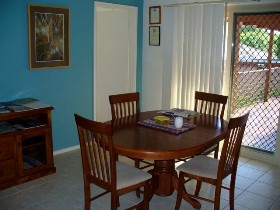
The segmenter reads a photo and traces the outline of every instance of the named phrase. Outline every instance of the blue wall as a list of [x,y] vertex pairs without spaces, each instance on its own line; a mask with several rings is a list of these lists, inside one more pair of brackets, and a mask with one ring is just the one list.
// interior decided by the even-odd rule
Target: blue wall
[[[79,144],[73,114],[78,113],[89,118],[93,117],[93,34],[94,0],[35,0],[31,2],[26,0],[0,0],[0,26],[1,30],[0,37],[0,101],[7,101],[19,98],[28,97],[33,97],[38,99],[42,102],[52,105],[55,108],[52,114],[53,124],[53,136],[54,150],[58,150]],[[27,13],[28,3],[55,6],[64,6],[70,8],[70,67],[64,68],[57,68],[38,70],[30,70],[28,63],[28,20]],[[137,73],[137,90],[141,92],[142,84],[142,60],[143,4],[142,0],[108,0],[103,2],[123,4],[138,7],[138,50]]]

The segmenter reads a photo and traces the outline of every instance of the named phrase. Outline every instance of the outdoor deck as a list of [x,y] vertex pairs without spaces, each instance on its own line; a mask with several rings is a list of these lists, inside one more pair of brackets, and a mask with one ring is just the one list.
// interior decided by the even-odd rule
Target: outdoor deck
[[234,116],[239,116],[249,111],[250,111],[250,115],[247,124],[244,136],[242,145],[250,147],[270,153],[274,153],[276,144],[280,107],[280,96],[271,98],[266,102],[262,103],[258,103],[245,108],[240,109],[235,112]]

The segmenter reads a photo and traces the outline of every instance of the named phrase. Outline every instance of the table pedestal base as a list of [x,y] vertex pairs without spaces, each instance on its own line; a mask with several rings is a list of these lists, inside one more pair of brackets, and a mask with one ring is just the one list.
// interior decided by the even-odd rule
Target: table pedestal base
[[[175,160],[155,160],[154,163],[155,163],[154,167],[155,168],[150,171],[156,179],[157,184],[154,184],[154,192],[156,195],[163,196],[167,196],[171,195],[174,191],[175,190],[173,189],[178,190],[178,177],[177,173],[175,169]],[[198,209],[201,208],[201,204],[196,200],[192,198],[185,192],[183,195],[183,199],[191,204],[194,208]]]
[[159,184],[158,188],[155,192],[156,195],[163,196],[168,196],[172,194],[174,190],[173,186],[172,185],[172,177],[176,174],[175,165],[175,160],[163,160],[161,161],[155,160],[155,164],[154,168],[152,172],[154,176],[158,176],[159,178]]

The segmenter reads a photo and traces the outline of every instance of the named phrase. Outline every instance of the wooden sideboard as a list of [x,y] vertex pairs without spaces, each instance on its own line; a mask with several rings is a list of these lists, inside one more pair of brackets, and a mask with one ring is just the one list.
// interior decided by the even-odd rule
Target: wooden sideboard
[[53,173],[55,173],[56,169],[54,165],[53,156],[52,131],[51,112],[54,108],[50,106],[44,106],[46,107],[32,108],[25,110],[6,112],[8,113],[0,113],[0,190],[16,185]]

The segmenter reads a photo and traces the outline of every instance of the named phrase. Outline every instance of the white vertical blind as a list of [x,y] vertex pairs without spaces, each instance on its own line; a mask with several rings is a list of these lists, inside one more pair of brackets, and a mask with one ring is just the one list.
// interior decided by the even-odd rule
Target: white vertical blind
[[[163,43],[168,43],[164,45],[164,72],[163,81],[168,83],[168,78],[171,74],[170,87],[170,96],[163,97],[163,108],[169,108],[177,107],[182,108],[193,109],[194,99],[194,93],[196,90],[220,94],[222,91],[223,67],[223,54],[224,22],[225,4],[208,4],[206,5],[193,5],[173,7],[166,7],[164,11],[164,29],[163,34],[166,38]],[[170,102],[168,107],[168,101]]]

